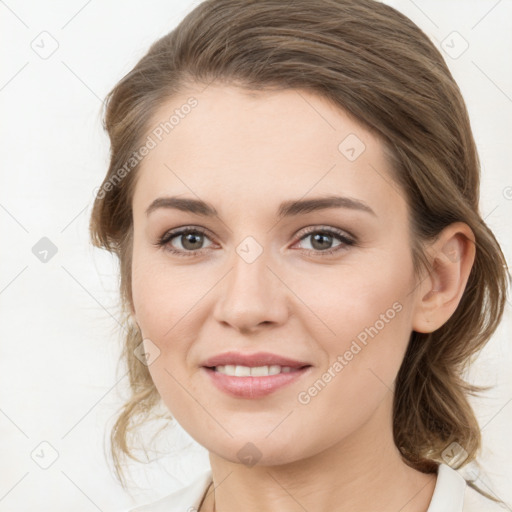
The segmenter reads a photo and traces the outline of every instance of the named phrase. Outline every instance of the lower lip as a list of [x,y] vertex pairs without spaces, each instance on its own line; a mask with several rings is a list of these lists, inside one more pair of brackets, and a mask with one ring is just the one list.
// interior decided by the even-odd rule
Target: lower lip
[[313,368],[310,366],[304,368],[286,373],[257,377],[236,377],[227,375],[206,367],[201,368],[208,374],[217,388],[235,397],[242,398],[260,398],[268,395],[296,381],[309,372]]

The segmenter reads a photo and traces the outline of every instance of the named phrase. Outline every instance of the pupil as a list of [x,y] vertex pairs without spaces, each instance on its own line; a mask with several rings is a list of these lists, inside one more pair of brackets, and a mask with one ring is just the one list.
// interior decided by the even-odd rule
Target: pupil
[[[202,235],[200,234],[188,233],[190,234],[185,235],[185,243],[182,245],[186,248],[191,249],[195,249],[198,247],[194,246],[194,242],[197,244],[198,241],[201,242]],[[191,246],[187,247],[187,243],[188,244],[191,243]]]
[[[313,236],[313,247],[319,249],[324,249],[328,248],[331,237],[330,235],[322,234],[317,234]],[[322,240],[325,242],[327,238],[327,248],[326,246],[319,243],[319,247],[315,247],[315,244]]]

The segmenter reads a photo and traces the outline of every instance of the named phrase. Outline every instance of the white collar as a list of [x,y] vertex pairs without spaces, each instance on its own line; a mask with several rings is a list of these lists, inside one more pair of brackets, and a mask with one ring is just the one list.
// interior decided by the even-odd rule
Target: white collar
[[[466,487],[466,482],[462,476],[455,470],[446,464],[439,464],[438,469],[437,478],[435,487],[429,507],[427,512],[463,512],[464,498]],[[188,485],[157,501],[131,510],[128,512],[181,512],[188,510],[197,509],[205,492],[212,481],[212,471],[209,469],[202,473]]]
[[441,463],[438,467],[437,479],[436,484],[429,507],[427,512],[463,512],[464,499],[464,495],[467,485],[465,479],[455,470],[448,465]]

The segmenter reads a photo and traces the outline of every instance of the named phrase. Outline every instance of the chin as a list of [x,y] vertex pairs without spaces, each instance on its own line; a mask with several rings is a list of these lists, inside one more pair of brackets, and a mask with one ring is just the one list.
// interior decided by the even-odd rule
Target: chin
[[201,443],[208,451],[223,459],[233,463],[247,466],[249,468],[255,466],[272,466],[285,465],[294,462],[303,458],[303,454],[293,452],[290,448],[288,442],[279,443],[279,439],[270,440],[267,436],[268,431],[260,437],[253,436],[251,437],[241,437],[227,440],[223,443],[216,442],[212,443]]

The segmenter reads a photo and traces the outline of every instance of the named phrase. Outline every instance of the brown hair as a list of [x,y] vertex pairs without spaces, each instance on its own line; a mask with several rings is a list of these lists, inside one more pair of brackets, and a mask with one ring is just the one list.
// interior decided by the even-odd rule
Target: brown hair
[[[467,396],[487,389],[464,382],[462,373],[498,327],[503,313],[510,274],[498,242],[479,214],[480,165],[464,99],[439,51],[412,21],[391,7],[372,0],[218,0],[206,0],[189,13],[174,30],[154,43],[142,60],[108,93],[104,125],[111,140],[110,166],[94,205],[90,227],[93,244],[115,253],[120,259],[122,305],[128,321],[131,297],[132,199],[138,163],[113,186],[107,186],[146,138],[156,109],[168,98],[194,84],[208,84],[215,80],[255,90],[276,89],[305,89],[325,97],[379,136],[393,164],[394,178],[408,203],[413,241],[412,254],[416,273],[430,266],[422,248],[452,222],[461,221],[469,225],[477,240],[475,261],[458,308],[444,325],[432,333],[413,333],[396,381],[393,430],[395,442],[407,464],[425,473],[435,472],[445,450],[454,440],[469,453],[464,465],[476,458],[481,442],[479,426]],[[147,420],[160,399],[147,368],[133,353],[142,340],[139,330],[127,321],[122,359],[127,367],[132,395],[122,409],[111,432],[111,447],[118,479],[123,480],[120,455],[134,457],[126,436]]]

